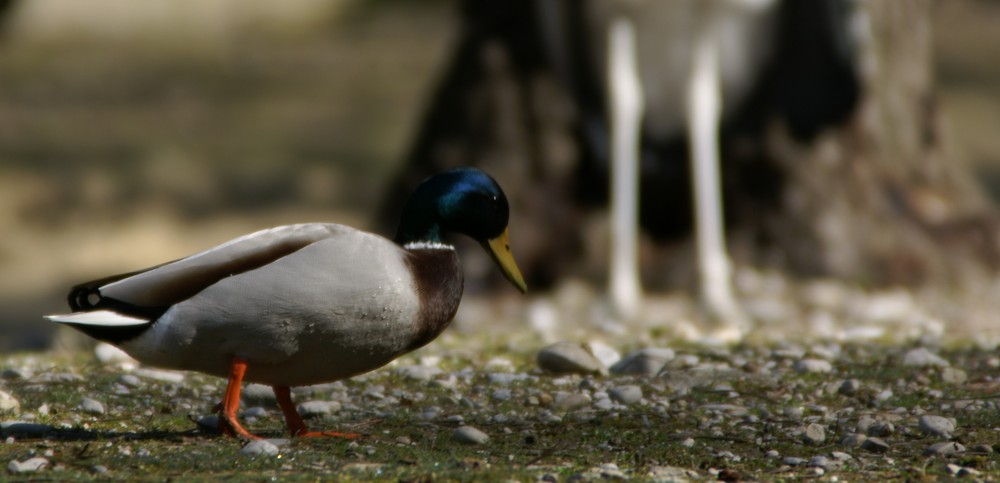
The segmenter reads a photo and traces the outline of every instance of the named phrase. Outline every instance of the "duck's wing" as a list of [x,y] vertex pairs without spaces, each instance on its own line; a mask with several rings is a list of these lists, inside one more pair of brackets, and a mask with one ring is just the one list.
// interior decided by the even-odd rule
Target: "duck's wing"
[[[138,334],[173,305],[189,298],[225,278],[260,268],[321,240],[335,237],[350,229],[341,225],[316,223],[284,226],[258,231],[188,257],[139,271],[103,278],[72,287],[68,297],[69,306],[75,313],[45,317],[52,321],[70,324],[99,339],[113,341],[126,339]],[[111,338],[107,334],[118,334]]]

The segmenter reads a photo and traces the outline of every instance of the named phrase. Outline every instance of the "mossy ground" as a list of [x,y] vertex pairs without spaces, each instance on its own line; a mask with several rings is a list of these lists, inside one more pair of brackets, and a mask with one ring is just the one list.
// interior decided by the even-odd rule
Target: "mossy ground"
[[[484,368],[451,360],[439,379],[461,374],[454,386],[402,377],[389,368],[344,384],[342,390],[353,404],[329,417],[309,421],[316,428],[354,431],[363,434],[358,440],[327,438],[295,440],[281,447],[280,455],[250,457],[240,453],[242,442],[200,429],[193,420],[209,412],[223,391],[223,380],[194,374],[177,384],[150,380],[126,394],[117,394],[122,368],[98,366],[82,357],[68,359],[30,355],[38,370],[30,379],[3,382],[4,388],[21,402],[21,415],[5,414],[3,420],[31,419],[57,428],[43,436],[19,438],[0,446],[0,462],[46,456],[50,467],[24,476],[31,479],[181,479],[398,480],[405,481],[537,479],[600,476],[593,468],[613,462],[624,476],[646,480],[657,467],[683,467],[704,478],[777,480],[817,477],[817,471],[764,456],[769,450],[806,459],[839,451],[855,457],[820,477],[851,481],[893,478],[928,479],[949,476],[948,463],[975,469],[987,477],[999,476],[996,454],[961,454],[948,457],[925,457],[924,450],[937,440],[916,429],[917,414],[924,412],[955,418],[959,427],[952,439],[967,446],[996,444],[1000,415],[992,401],[997,390],[993,354],[974,350],[942,354],[969,376],[963,385],[943,383],[938,368],[903,367],[898,349],[868,348],[846,350],[830,373],[797,373],[786,360],[766,358],[765,352],[735,349],[732,353],[756,362],[694,381],[648,376],[549,376],[532,369],[531,354],[505,354],[516,366],[538,376],[506,385],[513,397],[499,402],[490,397],[494,389]],[[633,383],[642,387],[647,402],[607,411],[561,408],[543,396],[590,387],[608,387]],[[862,413],[897,421],[888,453],[878,454],[838,444]],[[248,426],[266,437],[284,437],[280,411],[271,410]],[[475,426],[490,436],[488,444],[470,446],[453,441],[452,433],[461,423]],[[795,431],[814,420],[827,427],[826,443],[807,446]],[[102,400],[106,414],[87,415],[78,408],[84,396]],[[79,381],[37,382],[42,374],[74,373],[83,376]],[[862,389],[847,396],[832,388],[847,379],[858,379]],[[745,414],[728,415],[709,404],[728,404],[747,409]],[[776,362],[768,377],[754,376],[756,363]],[[386,399],[376,400],[364,394],[372,386],[383,386]],[[24,357],[8,357],[3,367],[23,367]],[[804,407],[802,415],[790,416],[784,408]],[[894,396],[880,401],[877,393],[891,388]],[[400,364],[417,362],[408,356]],[[44,404],[49,414],[38,414]]]

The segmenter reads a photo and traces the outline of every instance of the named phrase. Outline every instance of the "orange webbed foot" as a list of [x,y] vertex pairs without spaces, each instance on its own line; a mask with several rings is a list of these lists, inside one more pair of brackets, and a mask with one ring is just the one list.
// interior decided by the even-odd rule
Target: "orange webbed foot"
[[285,386],[273,386],[272,388],[286,420],[287,426],[292,437],[308,438],[317,437],[330,437],[348,439],[355,439],[361,436],[359,434],[338,432],[334,431],[309,431],[298,412],[290,396],[290,388]]
[[247,368],[247,363],[238,357],[234,357],[228,382],[222,402],[215,406],[212,410],[219,413],[218,428],[223,434],[234,437],[238,436],[249,440],[264,439],[249,432],[238,422],[236,414],[239,407],[241,383]]

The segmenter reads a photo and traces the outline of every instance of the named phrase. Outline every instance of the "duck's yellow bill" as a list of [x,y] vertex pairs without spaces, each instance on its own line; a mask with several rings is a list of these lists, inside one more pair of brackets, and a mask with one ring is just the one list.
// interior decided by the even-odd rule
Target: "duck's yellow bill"
[[487,240],[483,245],[492,256],[507,279],[517,287],[522,293],[526,293],[527,287],[522,275],[514,259],[510,249],[509,240],[509,232],[506,228],[502,234],[492,239]]

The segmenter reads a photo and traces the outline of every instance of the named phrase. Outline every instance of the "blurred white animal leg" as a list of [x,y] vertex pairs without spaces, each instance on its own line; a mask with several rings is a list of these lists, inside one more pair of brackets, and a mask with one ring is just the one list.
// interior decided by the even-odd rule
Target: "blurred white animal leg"
[[641,123],[644,102],[636,57],[635,30],[630,19],[619,15],[611,24],[608,35],[609,97],[611,101],[612,150],[611,195],[611,248],[609,289],[611,302],[617,315],[624,319],[632,319],[637,315],[641,302],[642,294],[638,268],[638,221],[639,157],[641,137]]
[[734,297],[731,281],[731,267],[725,246],[719,164],[719,143],[718,136],[721,117],[721,84],[719,74],[718,53],[713,20],[708,18],[698,33],[694,46],[693,64],[689,83],[688,108],[688,128],[695,210],[697,258],[701,301],[711,316],[723,325],[720,337],[730,341],[739,339],[746,329],[746,319]]

